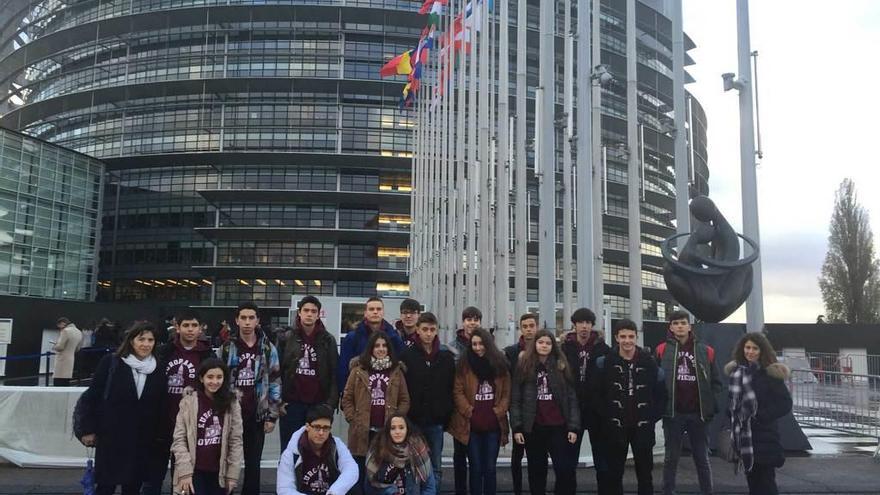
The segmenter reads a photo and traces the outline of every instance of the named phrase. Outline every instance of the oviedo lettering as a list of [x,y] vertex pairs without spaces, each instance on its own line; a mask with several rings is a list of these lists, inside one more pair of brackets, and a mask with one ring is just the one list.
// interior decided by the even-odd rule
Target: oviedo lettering
[[[196,369],[193,363],[186,359],[178,358],[169,362],[166,368],[168,394],[182,395],[183,389],[188,381],[193,382],[196,377]],[[172,373],[172,370],[176,367],[177,371]]]
[[236,385],[238,387],[251,387],[255,386],[255,369],[254,371],[256,355],[249,352],[240,354],[239,358],[240,362]]
[[219,445],[221,443],[222,427],[220,424],[219,417],[213,413],[213,409],[208,409],[205,413],[200,416],[198,422],[198,428],[204,430],[203,436],[197,440],[197,446]]
[[548,375],[546,371],[540,371],[537,376],[538,385],[537,394],[537,400],[542,401],[546,401],[553,400],[553,395],[549,388],[548,379]]
[[298,367],[295,371],[295,374],[307,376],[316,376],[315,364],[317,363],[317,355],[315,350],[310,344],[302,344],[302,350],[303,354],[298,363]]

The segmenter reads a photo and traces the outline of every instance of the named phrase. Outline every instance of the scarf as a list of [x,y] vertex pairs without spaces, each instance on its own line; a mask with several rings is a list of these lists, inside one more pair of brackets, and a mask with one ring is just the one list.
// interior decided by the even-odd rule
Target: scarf
[[392,363],[390,356],[386,356],[386,357],[379,359],[371,356],[371,368],[376,371],[382,371],[387,370],[391,367]]
[[424,483],[427,479],[432,470],[429,452],[425,442],[417,437],[412,436],[401,444],[392,446],[392,454],[390,459],[379,459],[372,448],[366,460],[366,467],[368,483],[374,487],[384,489],[391,487],[393,483],[386,483],[377,478],[377,474],[384,472],[389,464],[395,469],[404,470],[410,469],[417,483]]
[[392,462],[395,467],[403,469],[409,466],[413,473],[419,483],[425,482],[431,472],[430,456],[426,445],[423,441],[411,438],[401,444],[393,445],[393,455]]
[[758,405],[755,393],[751,385],[753,374],[758,369],[757,365],[752,364],[748,365],[739,365],[730,376],[729,388],[731,427],[731,443],[734,457],[735,473],[741,467],[747,472],[752,471],[754,460],[754,451],[752,442],[751,421],[755,417]]
[[479,356],[471,350],[469,350],[466,355],[469,366],[471,370],[477,377],[479,381],[493,381],[495,377],[495,371],[492,367],[487,358]]
[[327,460],[330,450],[330,442],[335,442],[335,441],[332,435],[328,435],[327,441],[322,445],[318,454],[314,452],[311,442],[308,438],[308,434],[304,431],[299,440],[297,446],[304,463],[308,462],[311,465],[317,465],[323,460]]
[[156,369],[157,363],[154,356],[150,355],[143,360],[138,359],[134,354],[130,354],[121,359],[122,361],[131,368],[136,386],[138,399],[140,399],[144,388],[147,377],[150,374]]

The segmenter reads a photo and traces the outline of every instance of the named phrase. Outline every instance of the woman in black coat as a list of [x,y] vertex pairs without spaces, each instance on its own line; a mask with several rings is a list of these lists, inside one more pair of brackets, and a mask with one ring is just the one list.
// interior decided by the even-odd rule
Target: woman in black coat
[[122,485],[122,495],[138,495],[142,483],[153,471],[158,445],[158,423],[162,415],[165,392],[165,375],[157,365],[155,354],[155,327],[149,322],[136,322],[128,331],[123,342],[116,353],[104,357],[98,365],[92,384],[84,393],[84,400],[88,403],[83,421],[83,436],[79,439],[85,446],[96,446],[95,460],[97,495],[108,495],[113,494],[117,485]]
[[750,494],[761,495],[774,495],[778,493],[775,478],[775,469],[784,465],[785,459],[776,421],[792,411],[792,401],[790,393],[785,383],[790,373],[786,366],[777,362],[775,352],[766,337],[759,333],[748,333],[742,337],[734,349],[733,361],[726,365],[725,371],[730,378],[730,410],[732,443],[734,452],[745,469]]

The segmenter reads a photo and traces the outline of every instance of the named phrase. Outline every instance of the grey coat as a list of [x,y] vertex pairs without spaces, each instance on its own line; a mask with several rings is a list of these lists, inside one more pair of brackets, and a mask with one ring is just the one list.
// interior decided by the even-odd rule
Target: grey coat
[[[522,377],[518,365],[514,372],[512,388],[510,411],[510,428],[515,433],[531,433],[537,414],[537,368],[528,376]],[[549,383],[554,399],[566,421],[567,432],[581,433],[581,426],[579,405],[574,385],[564,372],[568,362],[558,363],[554,357],[550,356],[544,364],[549,372]]]

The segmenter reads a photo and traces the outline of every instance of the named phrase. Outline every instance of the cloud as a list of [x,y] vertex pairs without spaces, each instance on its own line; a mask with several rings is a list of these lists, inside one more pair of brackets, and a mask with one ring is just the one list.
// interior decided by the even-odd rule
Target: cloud
[[[845,8],[829,8],[827,1],[774,0],[750,2],[751,48],[759,51],[758,64],[760,113],[764,158],[758,168],[759,202],[766,322],[813,321],[823,310],[816,280],[824,257],[835,192],[840,182],[847,177],[855,179],[861,202],[870,212],[873,231],[880,233],[880,194],[875,193],[880,177],[880,163],[869,150],[876,141],[876,116],[880,114],[880,98],[875,98],[876,81],[880,79],[880,60],[873,51],[880,43],[880,2],[865,0],[847,1]],[[684,2],[684,28],[698,47],[690,53],[697,63],[687,69],[698,81],[688,86],[706,110],[708,120],[710,195],[734,227],[741,232],[738,96],[734,91],[723,93],[720,73],[737,71],[735,2],[722,3],[691,0]],[[730,319],[740,318],[745,320],[745,312],[739,312]]]

